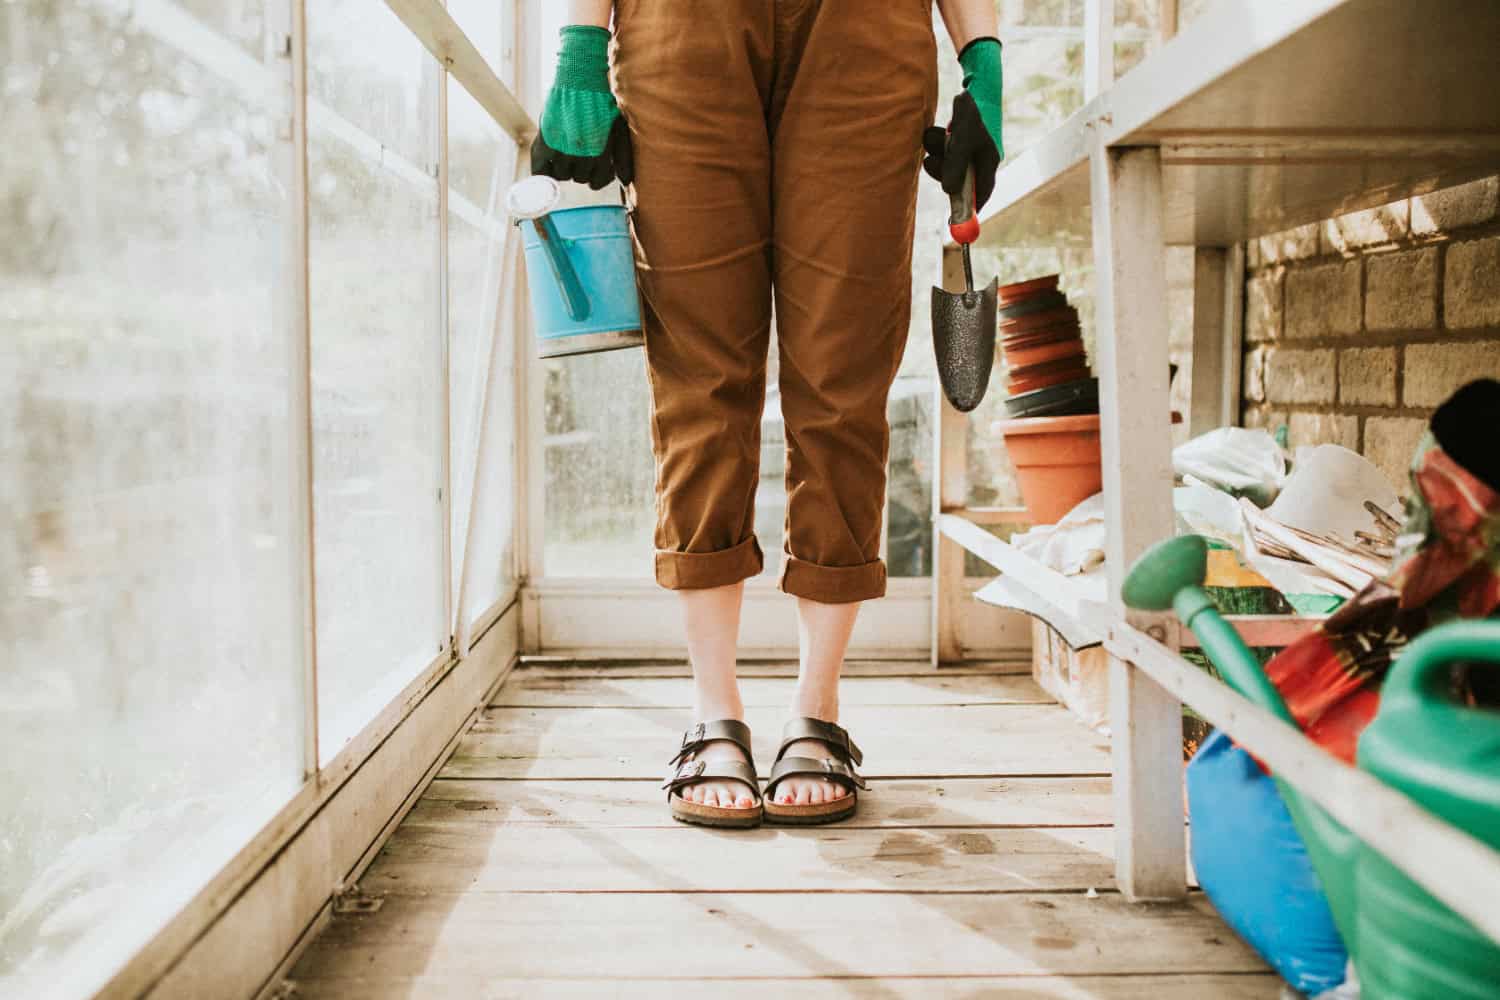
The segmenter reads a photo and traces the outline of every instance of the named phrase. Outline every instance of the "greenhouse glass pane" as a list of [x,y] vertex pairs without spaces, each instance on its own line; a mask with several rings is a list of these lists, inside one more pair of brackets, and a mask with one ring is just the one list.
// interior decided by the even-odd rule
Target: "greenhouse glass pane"
[[[454,594],[459,592],[480,428],[480,407],[493,352],[498,351],[499,368],[490,389],[488,434],[479,468],[482,511],[474,520],[469,557],[474,563],[465,600],[471,618],[486,611],[514,582],[512,551],[516,484],[515,395],[515,326],[510,302],[500,303],[505,239],[513,231],[498,214],[503,188],[513,176],[517,146],[507,137],[490,134],[487,142],[473,142],[467,150],[486,186],[494,186],[477,203],[451,189],[448,250],[452,467],[455,492],[452,507]],[[456,149],[455,123],[460,105],[453,99],[460,88],[450,81],[450,178]],[[463,106],[484,115],[472,102]]]
[[[932,560],[933,405],[934,377],[929,367],[928,371],[911,375],[899,375],[893,387],[887,413],[892,430],[888,471],[886,540],[888,575],[892,577],[923,577],[931,574]],[[931,351],[930,345],[918,345],[917,349]]]
[[446,5],[448,12],[496,73],[508,86],[513,86],[513,81],[506,79],[502,59],[502,54],[506,31],[503,19],[505,4],[497,0],[448,0]]
[[321,3],[309,6],[310,58],[318,98],[339,109],[352,101],[385,149],[352,139],[346,126],[312,116],[309,159],[314,466],[320,749],[325,762],[399,694],[399,690],[446,648],[443,441],[443,341],[434,166],[437,73],[422,73],[430,58],[384,5]]
[[23,0],[0,5],[3,168],[0,224],[0,626],[0,996],[90,995],[286,803],[302,783],[304,667],[294,580],[306,549],[293,533],[289,345],[285,263],[289,146],[279,137],[290,110],[272,103],[291,72],[288,60],[259,64],[266,10],[258,0],[198,0],[190,8],[205,19],[191,59],[173,44],[184,35],[133,15],[132,5]]
[[430,92],[424,88],[424,68],[432,61],[425,50],[385,4],[359,0],[312,0],[307,6],[309,96],[316,103],[311,113],[313,130],[317,132],[319,111],[328,109],[409,163],[432,166],[434,118]]
[[450,191],[450,208],[473,225],[485,217],[504,218],[504,194],[513,180],[516,144],[458,82],[449,77],[447,86],[448,104],[448,172]]
[[653,495],[654,466],[649,435],[649,399],[643,350],[633,349],[544,361],[545,425],[541,443],[544,449],[546,547],[544,556],[547,576],[649,577],[652,571]]

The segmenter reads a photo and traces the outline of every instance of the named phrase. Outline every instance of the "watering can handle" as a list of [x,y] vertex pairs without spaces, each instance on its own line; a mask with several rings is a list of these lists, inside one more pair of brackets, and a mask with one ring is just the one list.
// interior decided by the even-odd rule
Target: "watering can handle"
[[563,241],[548,214],[530,220],[534,227],[570,318],[576,322],[587,318],[590,311],[589,300],[580,280],[563,246]]
[[1479,661],[1500,665],[1500,619],[1456,621],[1437,627],[1414,639],[1397,658],[1383,686],[1382,702],[1404,699],[1427,701],[1442,697],[1449,682],[1448,670],[1455,661]]

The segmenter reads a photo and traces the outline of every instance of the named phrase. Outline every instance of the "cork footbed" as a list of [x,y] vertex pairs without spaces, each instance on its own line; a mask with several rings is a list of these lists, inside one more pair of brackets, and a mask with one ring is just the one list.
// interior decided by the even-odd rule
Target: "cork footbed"
[[831,802],[803,804],[779,804],[767,799],[764,806],[765,817],[768,822],[790,825],[814,825],[839,821],[853,814],[857,807],[857,792],[850,790],[849,794]]
[[760,825],[763,818],[763,807],[759,802],[750,808],[730,807],[693,803],[674,792],[670,800],[671,814],[678,821],[700,825],[727,828],[748,828]]

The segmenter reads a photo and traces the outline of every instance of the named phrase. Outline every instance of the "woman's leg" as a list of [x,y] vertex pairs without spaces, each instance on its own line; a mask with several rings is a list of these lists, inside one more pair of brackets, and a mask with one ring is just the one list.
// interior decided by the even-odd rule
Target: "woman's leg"
[[[679,591],[688,650],[694,677],[694,719],[700,721],[732,719],[743,721],[743,708],[736,676],[736,649],[744,584],[740,583],[709,589]],[[703,804],[747,808],[755,804],[747,788],[740,782],[704,780],[683,788],[679,794],[690,801]],[[745,754],[732,743],[720,740],[707,745],[698,755],[705,760],[745,760]]]
[[[774,276],[781,398],[787,444],[788,521],[781,587],[798,599],[802,666],[794,714],[837,722],[839,672],[861,602],[884,596],[887,570],[880,556],[889,443],[887,404],[910,328],[911,259],[919,169],[915,149],[934,112],[937,94],[936,52],[930,4],[822,4],[777,6],[794,20],[779,34],[778,57],[795,70],[779,74],[770,115],[773,132]],[[776,800],[817,804],[849,793],[819,776],[796,776],[777,784]],[[786,754],[826,759],[833,751],[816,739],[795,744]]]
[[[837,722],[839,717],[839,680],[845,654],[860,607],[859,603],[826,604],[799,597],[797,601],[800,658],[798,683],[791,707],[792,715]],[[822,778],[791,776],[776,787],[776,800],[783,803],[809,804],[835,800],[849,793],[842,786]],[[827,756],[828,750],[820,741],[804,740],[792,744],[786,755],[819,758]]]
[[[771,318],[770,237],[770,152],[764,107],[775,43],[772,23],[763,0],[723,0],[698,6],[674,0],[620,0],[616,8],[616,92],[633,141],[635,169],[633,226],[652,403],[652,435],[656,464],[655,579],[678,593],[695,677],[695,723],[743,717],[735,679],[735,655],[743,582],[761,571],[764,559],[753,531]],[[752,789],[741,782],[705,779],[681,788],[687,800],[723,807],[753,807]],[[745,759],[736,744],[720,739],[697,752],[701,759]]]

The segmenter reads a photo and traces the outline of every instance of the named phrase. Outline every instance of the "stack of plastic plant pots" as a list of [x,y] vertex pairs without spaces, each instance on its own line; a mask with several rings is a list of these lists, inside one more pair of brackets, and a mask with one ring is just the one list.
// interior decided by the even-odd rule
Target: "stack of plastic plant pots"
[[1008,396],[1004,403],[1010,418],[996,422],[995,430],[1003,436],[1030,515],[1038,523],[1054,523],[1079,503],[1100,490],[1102,484],[1097,381],[1090,374],[1076,310],[1057,288],[1059,275],[1052,275],[998,289],[999,340],[1006,368]]
[[1090,375],[1076,310],[1057,288],[1059,275],[1054,275],[999,288],[999,338],[1007,371],[1007,412],[1013,417],[1059,416],[1098,412],[1097,380]]

